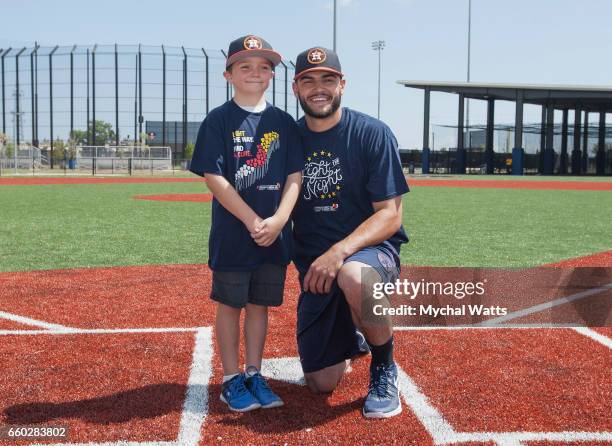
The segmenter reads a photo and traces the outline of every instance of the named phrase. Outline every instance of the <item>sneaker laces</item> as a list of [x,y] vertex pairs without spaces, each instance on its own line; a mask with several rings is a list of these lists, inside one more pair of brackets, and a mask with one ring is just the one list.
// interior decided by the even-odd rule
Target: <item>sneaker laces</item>
[[244,377],[239,376],[235,379],[231,380],[228,386],[231,392],[236,394],[237,396],[241,396],[249,392],[245,385]]
[[266,391],[270,391],[271,393],[271,389],[266,381],[260,373],[258,372],[251,377],[251,379],[253,383],[253,387],[256,389],[262,389]]
[[390,379],[388,367],[383,364],[381,364],[375,367],[371,372],[371,377],[368,390],[369,394],[373,393],[382,398],[387,397],[392,395],[389,389],[389,383]]

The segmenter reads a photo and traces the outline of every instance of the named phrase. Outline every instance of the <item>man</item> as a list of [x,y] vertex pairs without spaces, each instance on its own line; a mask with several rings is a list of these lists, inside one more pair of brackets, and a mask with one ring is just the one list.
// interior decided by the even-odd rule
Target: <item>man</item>
[[367,312],[373,283],[369,273],[375,272],[375,281],[392,282],[399,274],[399,249],[408,239],[402,227],[402,196],[408,189],[402,170],[396,140],[391,131],[384,123],[348,108],[339,108],[345,85],[338,56],[328,48],[314,47],[300,53],[297,57],[293,89],[306,115],[297,123],[301,131],[305,154],[302,189],[294,214],[295,263],[300,273],[302,292],[299,298],[297,336],[299,354],[308,387],[316,393],[330,392],[337,386],[352,357],[360,353],[356,327],[363,332],[371,351],[370,384],[363,411],[364,416],[371,418],[386,418],[399,414],[402,410],[397,387],[397,368],[393,360],[393,333],[390,318],[372,321],[372,314]]

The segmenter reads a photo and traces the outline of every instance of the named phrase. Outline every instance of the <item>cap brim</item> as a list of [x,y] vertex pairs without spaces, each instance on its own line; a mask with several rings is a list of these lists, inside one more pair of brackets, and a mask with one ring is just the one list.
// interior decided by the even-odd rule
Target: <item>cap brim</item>
[[297,80],[307,73],[317,71],[324,71],[339,75],[341,77],[343,77],[343,73],[339,71],[332,68],[326,67],[314,67],[302,71],[294,77],[294,81]]
[[277,66],[281,61],[281,55],[273,50],[268,49],[250,50],[244,50],[235,53],[227,59],[226,63],[226,67],[228,67],[236,62],[249,57],[261,57],[266,59],[271,62],[273,66]]

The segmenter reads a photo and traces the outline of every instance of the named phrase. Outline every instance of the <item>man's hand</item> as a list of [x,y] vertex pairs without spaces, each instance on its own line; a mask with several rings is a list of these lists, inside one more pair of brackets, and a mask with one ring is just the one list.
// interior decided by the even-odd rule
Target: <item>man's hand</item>
[[331,286],[344,262],[345,257],[339,248],[334,246],[327,251],[312,263],[304,279],[304,291],[319,294],[326,294],[331,290]]
[[259,222],[251,233],[252,236],[257,245],[264,247],[270,246],[277,238],[284,226],[283,221],[276,214]]

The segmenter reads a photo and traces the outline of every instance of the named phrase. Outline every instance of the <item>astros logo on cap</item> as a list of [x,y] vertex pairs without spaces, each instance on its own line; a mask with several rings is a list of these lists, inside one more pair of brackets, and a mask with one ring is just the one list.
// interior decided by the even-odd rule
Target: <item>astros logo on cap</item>
[[308,52],[307,59],[309,63],[314,64],[318,64],[323,63],[326,59],[326,54],[324,50],[320,48],[313,48]]
[[244,41],[244,45],[245,49],[250,50],[258,49],[262,49],[263,45],[261,39],[255,36],[247,36]]

